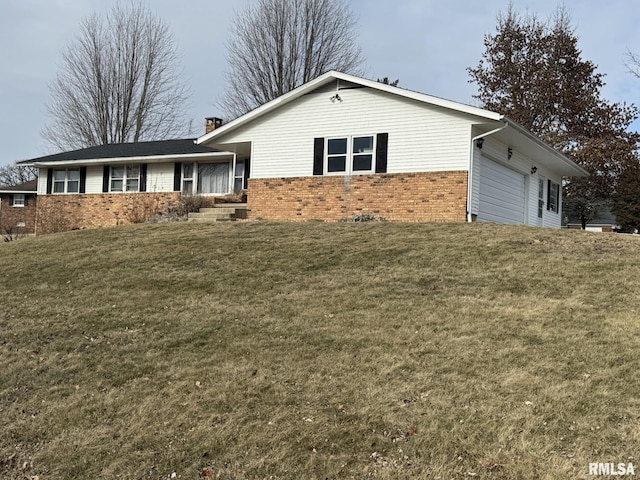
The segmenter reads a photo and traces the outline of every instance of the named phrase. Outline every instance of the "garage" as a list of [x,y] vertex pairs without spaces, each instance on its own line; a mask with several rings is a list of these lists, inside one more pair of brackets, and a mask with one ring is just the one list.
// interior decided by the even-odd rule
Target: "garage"
[[483,221],[513,224],[523,224],[525,208],[525,180],[524,175],[483,156],[481,160],[480,175],[479,208],[478,221]]

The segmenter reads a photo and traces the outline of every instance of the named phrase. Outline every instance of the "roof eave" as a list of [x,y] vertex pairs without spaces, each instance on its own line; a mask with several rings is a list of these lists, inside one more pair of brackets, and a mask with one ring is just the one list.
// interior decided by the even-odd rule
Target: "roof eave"
[[230,156],[234,154],[231,152],[212,152],[205,153],[185,154],[168,154],[143,156],[121,157],[100,158],[90,159],[65,160],[57,161],[36,161],[25,165],[39,168],[46,167],[57,167],[83,165],[123,164],[130,163],[163,163],[163,162],[177,159],[182,160],[209,158],[213,157]]
[[561,162],[563,166],[567,167],[567,171],[572,172],[563,176],[571,176],[584,177],[589,176],[589,172],[567,157],[541,140],[541,139],[525,128],[521,126],[512,120],[505,116],[504,121],[508,123],[510,127],[511,127],[544,149],[549,153],[553,155]]

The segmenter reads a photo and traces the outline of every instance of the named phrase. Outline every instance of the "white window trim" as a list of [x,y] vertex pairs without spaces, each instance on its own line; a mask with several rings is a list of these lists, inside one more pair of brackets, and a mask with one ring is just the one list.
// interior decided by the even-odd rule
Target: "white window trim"
[[537,201],[536,208],[537,206],[537,218],[541,221],[544,217],[544,212],[546,209],[546,181],[545,177],[540,175],[538,178],[538,194],[536,199]]
[[[139,193],[141,180],[142,170],[141,164],[128,164],[126,165],[115,165],[110,167],[109,172],[109,193]],[[127,169],[134,166],[138,167],[137,184],[137,188],[134,190],[127,190],[127,183],[128,179],[127,174]],[[122,186],[122,190],[112,190],[113,172],[113,168],[123,168]],[[119,176],[117,179],[119,180]]]
[[[181,175],[180,192],[185,195],[184,181],[191,181],[192,187],[192,191],[189,195],[197,195],[197,174],[198,162],[183,162],[181,166]],[[185,177],[185,165],[192,165],[192,170],[190,177]]]
[[[548,198],[549,196],[549,211],[558,215],[560,211],[560,184],[550,180],[549,187]],[[553,186],[555,186],[557,191],[556,190],[556,195],[553,195]]]
[[[24,194],[13,194],[13,202],[12,206],[15,207],[21,208],[25,207],[26,201],[26,195]],[[21,198],[21,203],[17,203],[17,198]]]
[[[354,134],[356,135],[351,135],[327,137],[325,139],[323,165],[323,175],[332,176],[370,175],[375,173],[377,141],[377,134]],[[358,154],[353,152],[353,139],[361,137],[368,137],[372,138],[372,156],[371,169],[367,170],[353,170],[354,155]],[[336,172],[328,172],[329,160],[329,141],[334,140],[340,140],[343,139],[347,139],[346,163],[344,171]]]
[[[51,180],[51,194],[55,195],[72,194],[80,194],[80,168],[70,168],[68,169],[54,169],[52,173],[53,177]],[[78,171],[78,190],[76,191],[69,192],[68,186],[71,181],[75,182],[75,180],[70,180],[69,175],[70,171]],[[65,175],[64,180],[55,181],[55,172],[61,172],[64,171]],[[63,192],[56,192],[55,187],[56,183],[63,183]]]

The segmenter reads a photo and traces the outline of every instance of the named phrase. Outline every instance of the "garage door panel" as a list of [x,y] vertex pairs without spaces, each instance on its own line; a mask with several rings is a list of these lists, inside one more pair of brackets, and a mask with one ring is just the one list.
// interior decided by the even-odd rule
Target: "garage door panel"
[[514,224],[524,224],[525,190],[524,175],[489,159],[482,157],[480,173],[480,200],[478,220]]

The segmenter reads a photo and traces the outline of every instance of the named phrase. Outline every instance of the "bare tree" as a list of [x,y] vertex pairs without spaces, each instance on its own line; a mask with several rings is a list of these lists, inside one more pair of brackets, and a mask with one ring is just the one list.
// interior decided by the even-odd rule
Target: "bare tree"
[[127,7],[117,5],[104,16],[94,14],[81,21],[79,34],[63,53],[60,70],[50,87],[51,97],[48,109],[52,122],[42,131],[46,143],[63,150],[104,144],[173,138],[189,133],[184,107],[189,92],[180,79],[179,57],[172,34],[166,24],[141,3],[132,3]]
[[227,87],[221,103],[226,115],[234,118],[267,102],[330,70],[337,70],[345,73],[362,74],[364,59],[361,49],[356,43],[356,18],[343,0],[258,0],[256,4],[236,13],[232,26],[227,55],[228,69],[226,75]]
[[0,187],[16,186],[34,179],[37,178],[37,170],[32,167],[21,166],[14,163],[13,165],[0,166]]
[[630,73],[636,77],[640,79],[640,55],[636,54],[630,50],[628,50],[627,55],[628,61],[626,65]]

